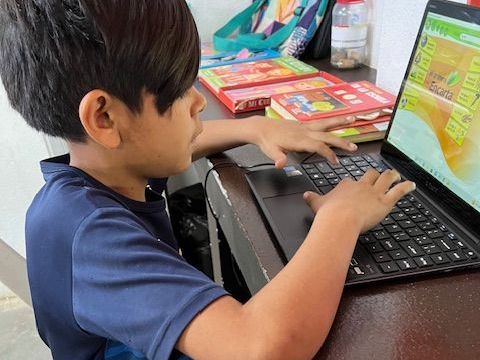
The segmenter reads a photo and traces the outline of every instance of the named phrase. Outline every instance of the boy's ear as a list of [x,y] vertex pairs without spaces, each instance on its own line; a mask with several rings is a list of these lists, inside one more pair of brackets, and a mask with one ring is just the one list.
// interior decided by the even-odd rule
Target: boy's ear
[[103,147],[110,149],[115,149],[120,145],[121,141],[120,127],[118,121],[122,118],[118,112],[122,110],[116,99],[103,90],[96,89],[87,93],[83,98],[79,107],[79,118],[86,132],[91,139]]

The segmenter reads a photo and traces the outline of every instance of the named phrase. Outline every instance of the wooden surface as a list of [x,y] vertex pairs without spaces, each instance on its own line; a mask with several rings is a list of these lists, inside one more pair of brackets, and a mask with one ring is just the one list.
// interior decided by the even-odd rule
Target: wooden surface
[[[345,289],[336,319],[328,339],[316,358],[325,359],[480,359],[480,271],[466,271],[399,282],[382,283]],[[250,290],[255,293],[279,272],[284,266],[272,236],[249,189],[244,176],[244,170],[233,167],[218,169],[219,176],[210,176],[207,185],[209,199]],[[247,145],[197,162],[196,167],[202,180],[213,163],[236,162],[243,165],[254,165],[268,160],[255,146]],[[375,81],[375,71],[368,68],[344,72],[336,71],[329,67],[327,61],[311,62],[320,69],[328,71],[347,81],[362,80]],[[199,90],[207,97],[209,104],[203,115],[203,119],[234,118],[233,114],[205,89],[198,85]],[[359,152],[379,151],[380,141],[361,146]],[[299,154],[290,156],[291,163],[300,161],[303,157]]]

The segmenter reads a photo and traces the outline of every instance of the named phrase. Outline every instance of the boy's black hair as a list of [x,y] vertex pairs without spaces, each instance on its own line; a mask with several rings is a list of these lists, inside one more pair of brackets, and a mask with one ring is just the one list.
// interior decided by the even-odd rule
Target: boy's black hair
[[83,142],[87,138],[78,116],[78,108],[83,96],[93,89],[101,89],[123,101],[132,111],[140,112],[143,90],[156,95],[156,106],[160,114],[165,113],[168,108],[192,86],[198,71],[200,51],[197,28],[185,0],[0,0],[0,74],[11,104],[33,128],[53,136],[58,136],[72,141]]

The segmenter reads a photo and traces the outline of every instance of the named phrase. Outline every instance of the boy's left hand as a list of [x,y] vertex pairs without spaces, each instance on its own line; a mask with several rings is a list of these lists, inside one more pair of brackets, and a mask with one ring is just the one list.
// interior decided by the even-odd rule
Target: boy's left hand
[[287,159],[287,153],[291,151],[317,153],[322,156],[332,163],[338,163],[338,159],[334,152],[329,147],[332,146],[351,152],[357,150],[357,146],[349,141],[338,137],[328,132],[330,130],[339,126],[350,124],[354,121],[353,117],[340,117],[324,119],[307,123],[303,123],[287,120],[275,120],[262,116],[255,116],[251,118],[255,139],[254,143],[270,158],[274,161],[276,168],[282,168],[286,165]]

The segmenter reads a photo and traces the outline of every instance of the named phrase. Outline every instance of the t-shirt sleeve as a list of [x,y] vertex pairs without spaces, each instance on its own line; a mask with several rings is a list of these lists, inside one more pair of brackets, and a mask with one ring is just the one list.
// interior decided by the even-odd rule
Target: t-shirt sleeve
[[150,359],[168,359],[184,329],[198,313],[214,300],[227,294],[225,290],[202,273],[191,266],[171,247],[153,236],[142,224],[141,220],[123,208],[99,208],[81,223],[76,232],[72,253],[72,294],[74,316],[80,327],[87,332],[118,341],[144,354]]

